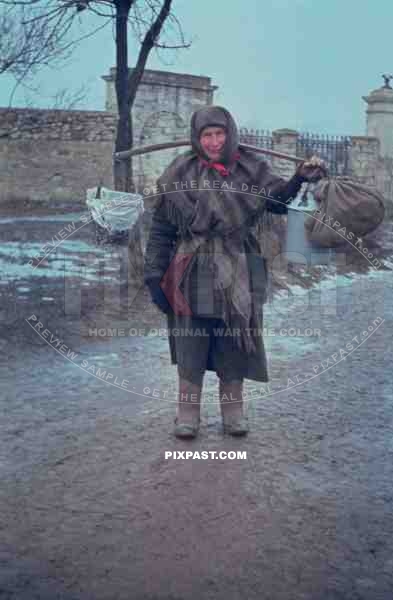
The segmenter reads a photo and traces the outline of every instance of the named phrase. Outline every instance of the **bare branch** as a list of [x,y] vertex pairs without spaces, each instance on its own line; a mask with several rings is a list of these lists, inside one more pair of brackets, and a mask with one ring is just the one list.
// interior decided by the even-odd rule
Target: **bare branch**
[[[11,103],[18,85],[29,90],[28,81],[35,77],[39,69],[63,64],[80,42],[94,35],[110,23],[116,47],[116,74],[115,85],[119,115],[119,122],[115,145],[117,150],[131,147],[133,137],[131,111],[142,76],[150,53],[153,48],[158,52],[165,50],[177,50],[190,47],[191,42],[185,40],[179,20],[171,11],[173,0],[0,0],[0,74],[7,73],[13,76],[16,83],[11,95]],[[58,90],[53,99],[55,107],[67,105],[70,109],[83,99],[83,91],[78,91],[75,98],[70,98],[68,90]],[[115,170],[115,188],[127,191],[132,180],[132,169],[130,159],[119,177]],[[134,67],[130,75],[128,60],[128,33],[130,29],[140,46]],[[85,21],[90,16],[99,17],[104,23],[86,33],[76,29],[82,24],[81,13]],[[2,132],[1,137],[8,136],[11,132]]]
[[187,48],[191,47],[191,42],[189,43],[184,43],[175,45],[165,44],[161,44],[156,42],[154,45],[156,48],[165,49],[174,49]]
[[75,110],[82,101],[85,100],[89,91],[89,86],[86,84],[82,84],[74,93],[67,88],[63,88],[57,91],[53,97],[53,109],[70,110]]

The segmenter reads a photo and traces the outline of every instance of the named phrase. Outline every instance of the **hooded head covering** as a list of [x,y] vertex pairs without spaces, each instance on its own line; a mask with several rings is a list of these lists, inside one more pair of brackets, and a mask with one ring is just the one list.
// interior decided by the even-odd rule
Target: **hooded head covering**
[[239,141],[239,135],[237,126],[231,114],[224,108],[220,106],[206,106],[194,112],[191,119],[191,145],[195,153],[205,160],[210,161],[209,157],[204,151],[200,142],[200,137],[203,129],[210,126],[223,127],[226,131],[226,140],[220,158],[219,162],[225,165],[231,164],[238,149]]

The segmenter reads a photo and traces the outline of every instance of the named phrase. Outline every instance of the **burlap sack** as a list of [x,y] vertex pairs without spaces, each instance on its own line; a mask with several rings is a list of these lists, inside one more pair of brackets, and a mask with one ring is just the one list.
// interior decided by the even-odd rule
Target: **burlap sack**
[[345,243],[350,231],[354,236],[361,237],[374,230],[383,220],[385,211],[383,196],[376,188],[357,182],[350,178],[342,176],[343,177],[327,178],[321,179],[316,185],[313,192],[319,207],[313,214],[305,219],[305,229],[308,240],[318,245],[326,247],[334,247]]

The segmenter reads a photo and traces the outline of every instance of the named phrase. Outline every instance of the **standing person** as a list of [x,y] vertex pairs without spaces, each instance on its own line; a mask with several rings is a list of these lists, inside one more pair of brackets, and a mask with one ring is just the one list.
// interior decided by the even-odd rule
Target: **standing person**
[[255,153],[240,147],[238,129],[232,116],[224,107],[208,106],[195,111],[191,119],[191,149],[174,159],[157,182],[158,196],[145,256],[144,279],[154,303],[167,315],[171,358],[173,364],[177,364],[179,381],[178,390],[179,397],[174,433],[179,438],[192,438],[198,434],[203,378],[206,370],[215,370],[219,379],[219,395],[224,432],[234,435],[245,435],[248,431],[248,419],[244,412],[242,387],[244,378],[264,382],[268,381],[266,358],[262,337],[263,305],[266,300],[267,273],[265,261],[254,229],[265,210],[281,214],[287,213],[287,204],[295,197],[304,181],[316,181],[325,175],[324,163],[315,157],[300,164],[292,178],[287,181],[273,174],[268,163]]

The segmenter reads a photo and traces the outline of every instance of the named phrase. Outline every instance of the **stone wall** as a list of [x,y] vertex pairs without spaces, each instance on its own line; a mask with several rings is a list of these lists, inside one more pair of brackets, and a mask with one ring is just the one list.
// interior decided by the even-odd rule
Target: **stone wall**
[[97,185],[100,181],[108,187],[113,187],[112,163],[113,143],[117,117],[104,111],[76,111],[29,109],[12,109],[0,108],[0,205],[8,205],[24,202],[56,202],[79,203],[84,201],[86,189]]
[[[86,189],[100,184],[113,189],[113,176],[112,159],[115,140],[117,116],[114,82],[115,70],[111,69],[110,75],[102,77],[106,82],[106,111],[82,111],[0,108],[0,205],[11,205],[22,202],[34,203],[63,202],[79,204],[85,202]],[[212,103],[214,90],[210,78],[185,74],[146,70],[138,89],[133,110],[134,145],[144,145],[189,137],[189,125],[191,114],[199,107]],[[153,182],[172,159],[183,149],[162,151],[133,159],[135,182],[140,187],[145,182]]]
[[[103,78],[106,83],[106,111],[86,111],[0,108],[0,205],[13,204],[23,201],[47,203],[51,202],[84,203],[87,188],[100,184],[113,189],[112,158],[116,131],[117,113],[114,82],[115,72],[113,68]],[[138,146],[185,138],[189,138],[190,117],[197,108],[212,103],[215,88],[208,77],[151,70],[146,70],[137,93],[133,110],[134,145]],[[393,214],[393,156],[389,156],[393,127],[393,90],[384,86],[367,96],[367,136],[352,136],[349,151],[349,174],[364,182],[375,186],[384,194],[389,215]],[[139,188],[153,183],[172,159],[185,148],[157,152],[133,158],[135,182]],[[287,154],[296,155],[299,132],[289,129],[279,129],[272,133],[272,149]],[[295,169],[295,163],[281,159],[269,158],[274,171],[288,179]],[[379,118],[383,120],[383,127],[378,129]],[[380,111],[382,99],[384,111]]]

